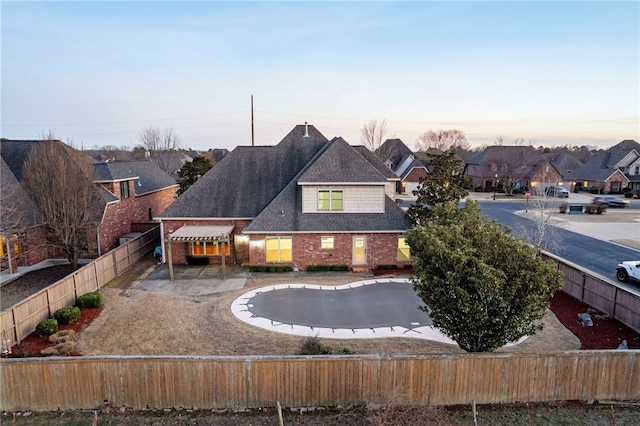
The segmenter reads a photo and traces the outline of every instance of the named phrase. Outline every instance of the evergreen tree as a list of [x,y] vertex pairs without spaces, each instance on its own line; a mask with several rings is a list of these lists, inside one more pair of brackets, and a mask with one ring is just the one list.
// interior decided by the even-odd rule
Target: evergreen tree
[[209,159],[201,155],[197,155],[191,162],[187,162],[178,170],[177,174],[181,179],[178,191],[178,195],[182,194],[201,177],[209,171],[213,167]]
[[477,202],[469,200],[461,210],[457,201],[435,204],[433,217],[422,225],[407,231],[407,240],[414,258],[417,278],[413,282],[414,288],[426,305],[420,308],[431,316],[435,326],[469,352],[490,352],[508,343],[534,333],[542,328],[541,321],[549,307],[549,299],[562,285],[561,274],[553,264],[541,258],[540,250],[527,244],[525,240],[514,237],[508,228],[505,233],[501,224],[484,216],[479,216],[480,208]]
[[413,195],[417,197],[416,203],[411,206],[408,210],[407,215],[414,225],[419,225],[424,223],[433,216],[433,209],[436,205],[450,201],[458,201],[462,198],[466,197],[468,193],[463,186],[465,178],[462,172],[461,162],[456,156],[454,149],[443,152],[435,152],[430,155],[430,171],[426,177],[420,179],[420,183],[417,189],[413,191]]

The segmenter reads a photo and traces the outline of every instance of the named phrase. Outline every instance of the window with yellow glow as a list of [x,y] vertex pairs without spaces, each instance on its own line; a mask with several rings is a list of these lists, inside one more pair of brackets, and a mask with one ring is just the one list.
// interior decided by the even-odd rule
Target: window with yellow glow
[[267,237],[265,246],[266,256],[266,262],[292,262],[292,237]]
[[332,236],[322,236],[321,239],[321,249],[333,249],[334,247],[334,237]]
[[399,237],[398,240],[398,260],[401,261],[409,261],[410,259],[410,248],[406,241],[406,237]]
[[318,190],[318,211],[339,211],[343,210],[343,190]]
[[[13,254],[16,258],[20,257],[20,250],[18,242],[18,234],[12,234],[13,248]],[[7,248],[7,242],[6,238],[2,235],[0,235],[0,257],[3,257],[8,253],[6,252]]]
[[230,255],[230,246],[228,242],[194,242],[192,245],[192,255],[197,256],[202,256],[206,255],[210,256],[223,255]]

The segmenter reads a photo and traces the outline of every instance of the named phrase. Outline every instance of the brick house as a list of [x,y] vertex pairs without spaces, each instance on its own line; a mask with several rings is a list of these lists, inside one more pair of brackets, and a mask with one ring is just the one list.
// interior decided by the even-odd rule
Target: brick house
[[168,207],[176,198],[177,185],[174,179],[162,170],[153,162],[149,160],[143,161],[132,161],[99,163],[94,165],[95,173],[94,182],[103,188],[105,203],[104,209],[97,236],[98,241],[94,245],[98,250],[93,254],[98,256],[116,247],[121,236],[136,230],[144,230],[157,225],[153,217]]
[[371,269],[381,264],[402,264],[410,262],[409,253],[402,234],[411,226],[404,213],[394,201],[396,175],[372,153],[363,146],[351,146],[341,138],[327,139],[314,127],[306,124],[297,126],[275,146],[237,147],[156,218],[161,221],[165,261],[180,264],[202,260],[219,263],[225,261],[253,265],[280,264],[305,269],[310,265],[346,265],[357,270]]
[[585,190],[602,193],[621,193],[626,188],[640,189],[640,144],[633,140],[624,140],[610,148],[599,153],[588,160],[571,174],[576,186]]
[[554,162],[546,157],[540,152],[529,146],[506,146],[501,145],[487,147],[467,160],[463,173],[468,177],[470,183],[475,189],[488,190],[495,188],[506,191],[510,188],[514,190],[521,189],[530,189],[535,193],[543,193],[550,186],[563,186],[563,180],[562,173],[556,169]]
[[[104,204],[100,217],[96,217],[95,227],[87,231],[85,251],[79,254],[83,258],[94,258],[116,247],[120,236],[131,232],[139,225],[143,228],[157,225],[152,216],[164,209],[175,200],[177,184],[170,176],[163,172],[152,161],[142,161],[114,163],[96,163],[87,157],[87,160],[94,162],[95,177],[94,184],[99,188]],[[54,245],[47,244],[48,235],[47,224],[43,222],[41,214],[20,183],[22,179],[23,167],[32,148],[43,141],[33,140],[12,140],[2,139],[0,143],[2,163],[2,224],[0,240],[3,247],[0,253],[4,265],[12,274],[21,266],[31,266],[44,260],[64,257]],[[9,214],[19,218],[10,226]],[[66,149],[74,149],[58,141],[52,141],[64,145]]]
[[421,179],[425,179],[429,173],[425,163],[404,144],[401,139],[387,139],[376,151],[377,156],[383,161],[385,165],[395,173],[399,180],[396,185],[396,192],[400,194],[411,194],[418,188]]

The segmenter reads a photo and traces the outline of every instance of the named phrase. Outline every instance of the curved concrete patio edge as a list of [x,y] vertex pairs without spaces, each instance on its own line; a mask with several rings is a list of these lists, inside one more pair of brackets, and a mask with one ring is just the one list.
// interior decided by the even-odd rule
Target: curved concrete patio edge
[[302,288],[332,291],[348,289],[357,287],[391,282],[406,283],[411,281],[407,279],[390,279],[379,279],[365,280],[337,286],[318,285],[293,283],[289,284],[281,284],[262,287],[243,294],[232,302],[231,307],[233,315],[245,323],[268,330],[294,335],[308,337],[318,336],[317,337],[337,339],[364,339],[398,337],[406,337],[431,340],[449,344],[457,345],[455,341],[451,340],[436,328],[429,326],[418,327],[410,329],[403,327],[360,328],[356,329],[330,328],[319,328],[273,321],[267,318],[255,317],[247,308],[247,301],[257,294],[267,291],[290,288]]

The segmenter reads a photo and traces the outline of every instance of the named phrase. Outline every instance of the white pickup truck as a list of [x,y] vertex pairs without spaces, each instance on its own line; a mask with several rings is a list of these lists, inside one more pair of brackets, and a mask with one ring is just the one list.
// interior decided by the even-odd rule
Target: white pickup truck
[[629,281],[631,279],[640,282],[640,261],[625,261],[620,263],[616,267],[616,276],[618,280],[625,282]]

